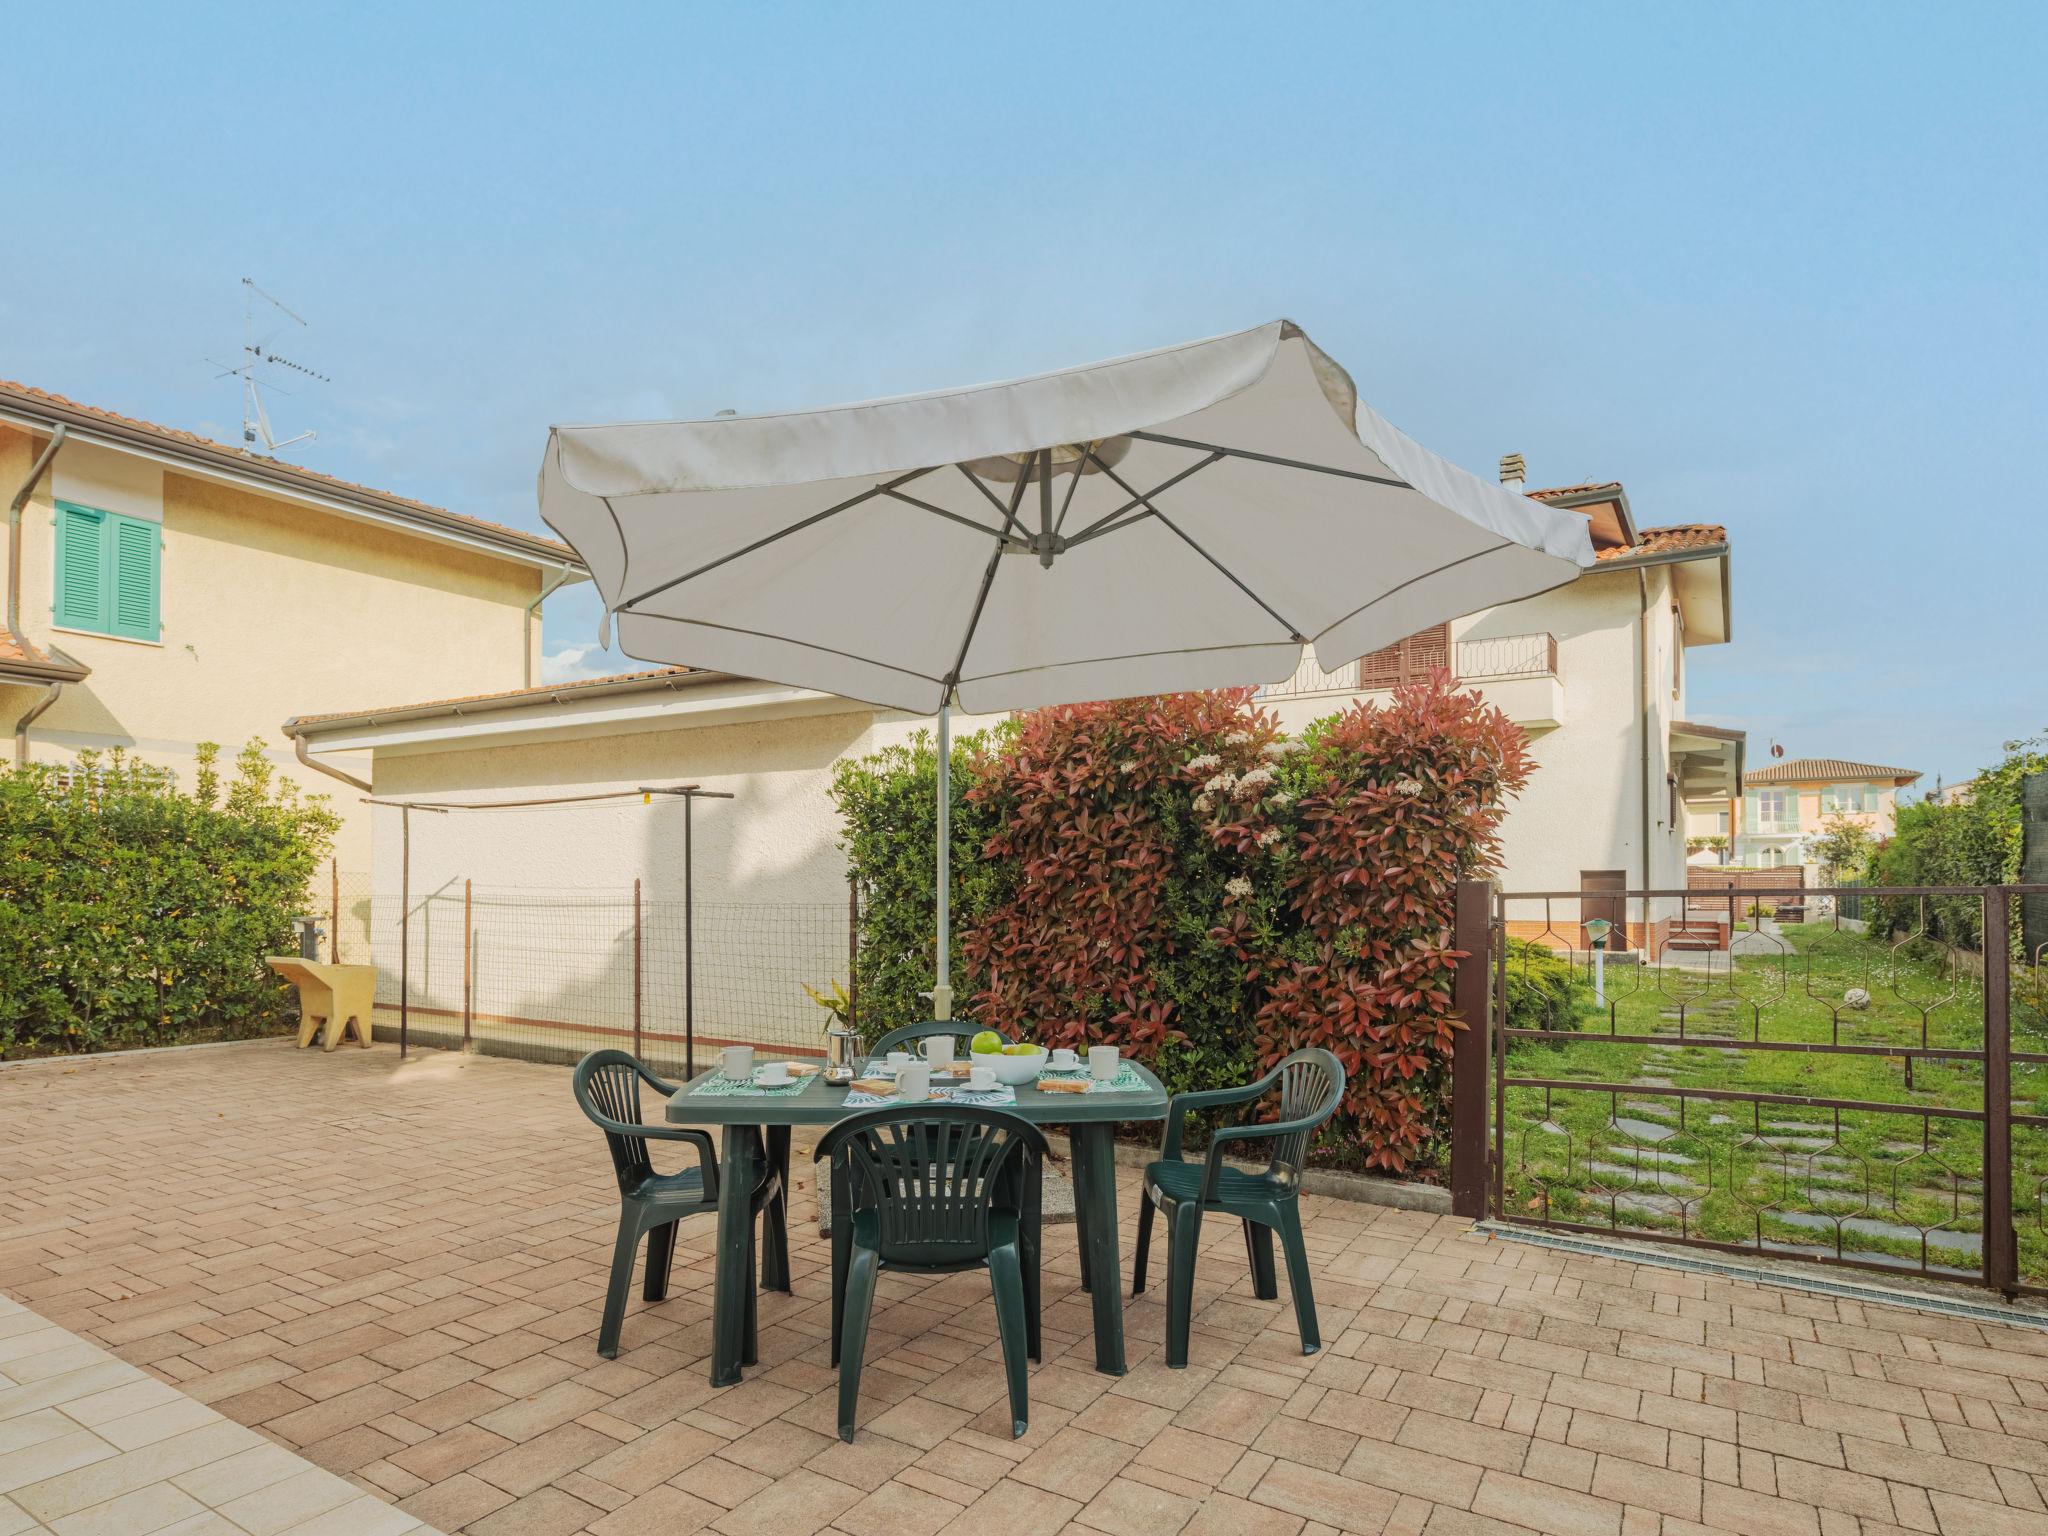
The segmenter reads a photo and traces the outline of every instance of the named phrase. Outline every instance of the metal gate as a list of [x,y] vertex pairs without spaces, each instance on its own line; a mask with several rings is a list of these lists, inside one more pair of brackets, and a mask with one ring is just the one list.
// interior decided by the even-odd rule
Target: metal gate
[[[1489,1026],[1467,1034],[1454,1067],[1454,1187],[1465,1209],[1506,1223],[1973,1282],[2011,1295],[2048,1293],[2048,995],[2040,960],[2014,945],[2018,903],[2048,886],[1754,890],[1632,890],[1597,894],[1615,926],[1602,949],[1589,947],[1580,892],[1504,892],[1468,885],[1459,900],[1460,1012]],[[1487,1085],[1483,1106],[1462,1090],[1476,1080]]]

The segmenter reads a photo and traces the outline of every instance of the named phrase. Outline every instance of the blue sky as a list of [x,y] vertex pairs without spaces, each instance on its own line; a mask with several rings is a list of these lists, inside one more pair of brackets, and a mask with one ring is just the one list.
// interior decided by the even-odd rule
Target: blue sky
[[[531,528],[534,476],[548,423],[785,407],[1011,376],[1291,316],[1346,365],[1383,415],[1476,471],[1521,450],[1538,485],[1621,478],[1641,523],[1725,521],[1734,540],[1736,641],[1692,656],[1692,712],[1803,754],[1860,757],[1959,778],[2046,721],[2041,517],[2048,103],[2035,71],[2048,31],[2039,6],[1174,6],[625,6],[576,13],[488,6],[36,8],[9,17],[8,236],[0,250],[0,375],[232,439],[240,396],[206,364],[240,345],[239,277],[250,274],[313,321],[292,343],[334,380],[273,404],[279,435],[316,425],[302,463]],[[547,642],[573,665],[596,629],[587,586],[549,604]]]

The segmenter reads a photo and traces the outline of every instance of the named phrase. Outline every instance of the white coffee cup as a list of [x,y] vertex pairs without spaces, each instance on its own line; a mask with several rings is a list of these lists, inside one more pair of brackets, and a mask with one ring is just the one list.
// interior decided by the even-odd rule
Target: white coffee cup
[[969,1088],[974,1091],[992,1091],[997,1085],[995,1074],[992,1066],[974,1065],[969,1068]]
[[792,1079],[787,1063],[778,1061],[767,1064],[760,1068],[755,1080],[758,1085],[771,1087],[787,1085]]
[[1106,1045],[1092,1045],[1088,1051],[1088,1065],[1091,1076],[1098,1081],[1111,1081],[1117,1076],[1119,1069],[1119,1052],[1117,1047]]
[[754,1062],[754,1047],[747,1045],[725,1047],[721,1058],[723,1075],[731,1080],[743,1081],[751,1078]]
[[1051,1065],[1056,1068],[1070,1069],[1079,1066],[1079,1057],[1073,1048],[1055,1048],[1051,1053]]
[[952,1035],[934,1035],[923,1041],[923,1055],[933,1068],[950,1067],[954,1059],[955,1039]]
[[931,1071],[929,1065],[919,1062],[902,1068],[896,1076],[896,1092],[899,1097],[913,1102],[927,1100],[930,1092]]
[[887,1054],[886,1063],[892,1071],[899,1075],[917,1059],[911,1052],[900,1050],[892,1050]]

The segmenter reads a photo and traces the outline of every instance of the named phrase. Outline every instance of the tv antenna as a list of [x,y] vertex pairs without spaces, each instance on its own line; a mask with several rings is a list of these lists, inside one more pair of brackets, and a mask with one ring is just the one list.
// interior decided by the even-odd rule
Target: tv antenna
[[241,280],[244,291],[244,341],[240,366],[221,365],[222,377],[235,376],[242,380],[244,403],[242,437],[245,449],[273,453],[315,439],[318,433],[311,429],[280,441],[274,435],[263,396],[266,389],[288,395],[294,392],[279,385],[272,375],[279,370],[321,383],[332,382],[325,374],[275,351],[272,342],[284,327],[281,322],[259,337],[257,327],[259,301],[265,307],[264,318],[270,320],[269,310],[304,329],[307,320],[245,276]]

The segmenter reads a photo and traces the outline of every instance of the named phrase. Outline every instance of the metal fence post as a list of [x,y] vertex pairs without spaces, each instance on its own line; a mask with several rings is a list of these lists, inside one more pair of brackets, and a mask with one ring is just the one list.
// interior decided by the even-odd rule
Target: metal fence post
[[341,963],[339,906],[338,859],[330,859],[330,961],[337,964]]
[[407,1056],[409,1044],[409,933],[410,805],[401,806],[402,857],[400,931],[401,949],[400,1033],[399,1038],[401,1060]]
[[860,918],[859,890],[857,878],[850,874],[848,884],[848,987],[847,1028],[858,1036],[858,1017],[859,978],[858,974]]
[[695,1076],[694,1051],[694,964],[693,885],[694,847],[693,822],[694,794],[684,794],[684,884],[683,888],[685,1053],[686,1080]]
[[473,952],[472,881],[466,877],[464,883],[464,898],[462,940],[464,950],[462,975],[463,993],[463,1041],[466,1049],[470,1046],[472,1039],[472,956]]
[[632,993],[633,1052],[636,1057],[642,1055],[642,887],[640,878],[636,877],[633,884]]
[[2010,893],[2001,885],[1984,891],[1983,938],[1985,1038],[1984,1069],[1984,1107],[1983,1258],[1985,1283],[2011,1295],[2017,1282],[2016,1235],[2012,1220],[2011,1171],[2010,988]]
[[1487,1215],[1487,1090],[1491,1026],[1488,975],[1490,957],[1491,887],[1486,881],[1460,880],[1456,886],[1454,944],[1465,955],[1456,965],[1452,1008],[1464,1023],[1453,1039],[1451,1071],[1452,1111],[1451,1181],[1453,1214],[1476,1219]]

